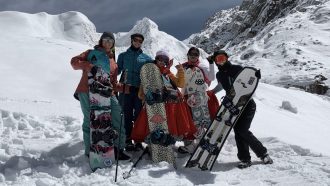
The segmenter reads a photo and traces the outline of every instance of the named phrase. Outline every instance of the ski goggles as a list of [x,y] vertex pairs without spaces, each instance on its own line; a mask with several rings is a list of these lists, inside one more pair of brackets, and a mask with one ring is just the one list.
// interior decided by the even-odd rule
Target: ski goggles
[[133,41],[141,44],[143,43],[143,40],[138,38],[133,38]]
[[161,56],[156,56],[156,60],[162,63],[164,63],[162,64],[167,66],[169,63],[169,58],[167,56],[159,55]]
[[220,54],[216,56],[215,59],[214,58],[216,64],[222,64],[228,60],[226,59],[228,59],[226,55],[222,54]]
[[104,42],[107,42],[111,44],[114,44],[114,39],[110,38],[102,38],[103,43]]

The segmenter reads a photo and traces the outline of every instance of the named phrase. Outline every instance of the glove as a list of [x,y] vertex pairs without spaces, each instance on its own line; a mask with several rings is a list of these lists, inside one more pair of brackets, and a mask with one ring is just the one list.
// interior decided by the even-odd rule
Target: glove
[[178,70],[182,70],[181,69],[183,70],[183,65],[179,63],[179,64],[174,67]]
[[95,64],[91,69],[90,72],[94,77],[98,71],[99,66],[98,68]]
[[209,63],[209,64],[213,64],[214,62],[214,56],[212,55],[210,56],[208,56],[207,59]]
[[257,70],[257,72],[255,74],[258,79],[261,79],[261,74],[260,70]]

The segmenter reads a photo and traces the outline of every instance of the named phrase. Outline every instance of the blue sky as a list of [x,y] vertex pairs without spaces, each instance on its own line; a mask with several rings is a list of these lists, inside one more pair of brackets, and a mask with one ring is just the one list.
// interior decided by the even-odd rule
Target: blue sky
[[172,35],[181,40],[185,39],[192,34],[200,31],[204,26],[206,20],[216,12],[222,9],[227,9],[241,4],[242,0],[0,0],[0,11],[18,11],[30,13],[46,12],[50,14],[57,14],[69,11],[79,11],[86,15],[96,26],[98,32],[108,31],[117,32],[121,31],[124,32],[129,31],[138,20],[147,17],[151,19],[157,23],[160,30],[164,31]]

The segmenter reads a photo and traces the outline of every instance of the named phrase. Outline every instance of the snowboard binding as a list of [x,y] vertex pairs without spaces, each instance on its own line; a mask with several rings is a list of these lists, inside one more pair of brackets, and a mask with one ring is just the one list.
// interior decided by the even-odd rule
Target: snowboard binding
[[217,153],[221,151],[220,150],[217,146],[216,144],[210,144],[209,140],[205,140],[204,137],[202,140],[201,138],[200,144],[201,148],[208,151],[210,154],[214,155],[219,154]]
[[231,114],[234,115],[238,115],[240,110],[234,105],[232,101],[228,96],[224,96],[223,101],[222,99],[222,103],[226,109],[228,109]]
[[154,90],[156,91],[151,91],[149,88],[146,94],[145,100],[148,105],[152,105],[156,103],[162,103],[164,101],[163,96],[160,90],[158,89]]
[[155,144],[167,147],[167,146],[172,145],[174,145],[176,141],[174,137],[169,134],[165,133],[165,131],[161,129],[157,129],[155,130],[149,134],[150,135],[146,138],[146,142],[148,143]]

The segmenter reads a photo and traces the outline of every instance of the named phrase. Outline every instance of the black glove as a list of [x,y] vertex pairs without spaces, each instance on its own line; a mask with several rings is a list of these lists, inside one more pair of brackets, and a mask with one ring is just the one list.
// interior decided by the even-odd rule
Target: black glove
[[95,64],[91,69],[90,72],[94,77],[98,71],[99,66],[98,68]]
[[260,70],[257,70],[255,74],[258,79],[261,79],[261,74]]
[[208,55],[207,59],[209,63],[209,64],[213,64],[214,63],[214,59],[213,55],[209,56]]

